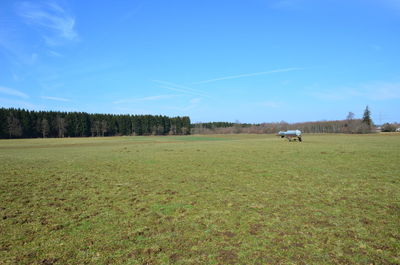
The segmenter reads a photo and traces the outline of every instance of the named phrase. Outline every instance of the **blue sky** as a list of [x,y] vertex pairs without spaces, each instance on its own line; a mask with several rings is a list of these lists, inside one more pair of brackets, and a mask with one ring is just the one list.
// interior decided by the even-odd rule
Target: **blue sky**
[[1,0],[0,5],[0,106],[43,110],[82,111],[94,113],[189,115],[193,122],[208,121],[272,122],[284,120],[290,122],[344,119],[350,110],[361,118],[365,106],[369,105],[375,123],[400,121],[400,0],[338,0],[314,1],[310,0],[182,1],[171,0],[121,1],[86,1],[76,0],[54,1],[31,1]]

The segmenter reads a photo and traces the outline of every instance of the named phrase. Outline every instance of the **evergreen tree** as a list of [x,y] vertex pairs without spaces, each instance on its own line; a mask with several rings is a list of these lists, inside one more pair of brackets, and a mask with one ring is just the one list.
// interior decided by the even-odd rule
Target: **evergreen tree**
[[127,135],[147,135],[190,134],[191,125],[189,117],[174,117],[146,115],[122,115],[100,114],[91,114],[80,112],[71,112],[71,113],[51,111],[30,111],[22,109],[12,109],[0,108],[0,138],[4,138],[23,137],[27,138],[38,137],[75,137],[100,136]]
[[372,125],[371,113],[368,106],[367,105],[364,111],[362,122],[368,126],[371,127]]
[[7,124],[8,110],[7,110],[4,108],[0,108],[0,138],[7,138],[8,134],[7,132],[7,128],[6,126]]

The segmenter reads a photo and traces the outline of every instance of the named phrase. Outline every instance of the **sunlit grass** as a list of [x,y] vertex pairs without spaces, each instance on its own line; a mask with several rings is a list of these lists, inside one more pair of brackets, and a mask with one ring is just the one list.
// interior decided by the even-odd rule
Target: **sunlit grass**
[[133,137],[10,140],[0,140],[0,264],[254,264],[400,264],[400,135],[305,135],[303,143],[291,143],[271,135],[207,135],[209,136]]

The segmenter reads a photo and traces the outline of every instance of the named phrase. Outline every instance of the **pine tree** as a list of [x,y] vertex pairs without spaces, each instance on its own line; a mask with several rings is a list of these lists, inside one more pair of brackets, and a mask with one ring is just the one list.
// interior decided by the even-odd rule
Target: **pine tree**
[[174,134],[190,134],[191,123],[189,117],[174,117],[146,115],[122,115],[100,114],[90,114],[82,112],[72,112],[68,113],[64,112],[48,111],[30,111],[23,109],[12,109],[0,108],[0,138],[5,138],[22,137],[26,138],[37,137],[80,137],[91,136],[136,135],[165,135],[169,133]]
[[370,127],[372,125],[371,114],[371,113],[368,106],[366,106],[366,109],[364,111],[363,118],[362,122],[368,126]]

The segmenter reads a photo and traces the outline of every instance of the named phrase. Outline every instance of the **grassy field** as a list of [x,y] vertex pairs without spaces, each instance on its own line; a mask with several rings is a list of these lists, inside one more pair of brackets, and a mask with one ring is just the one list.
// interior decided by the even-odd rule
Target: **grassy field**
[[400,264],[400,134],[374,135],[305,135],[302,143],[286,141],[271,135],[237,135],[158,137],[130,137],[6,140],[0,140],[0,264]]

